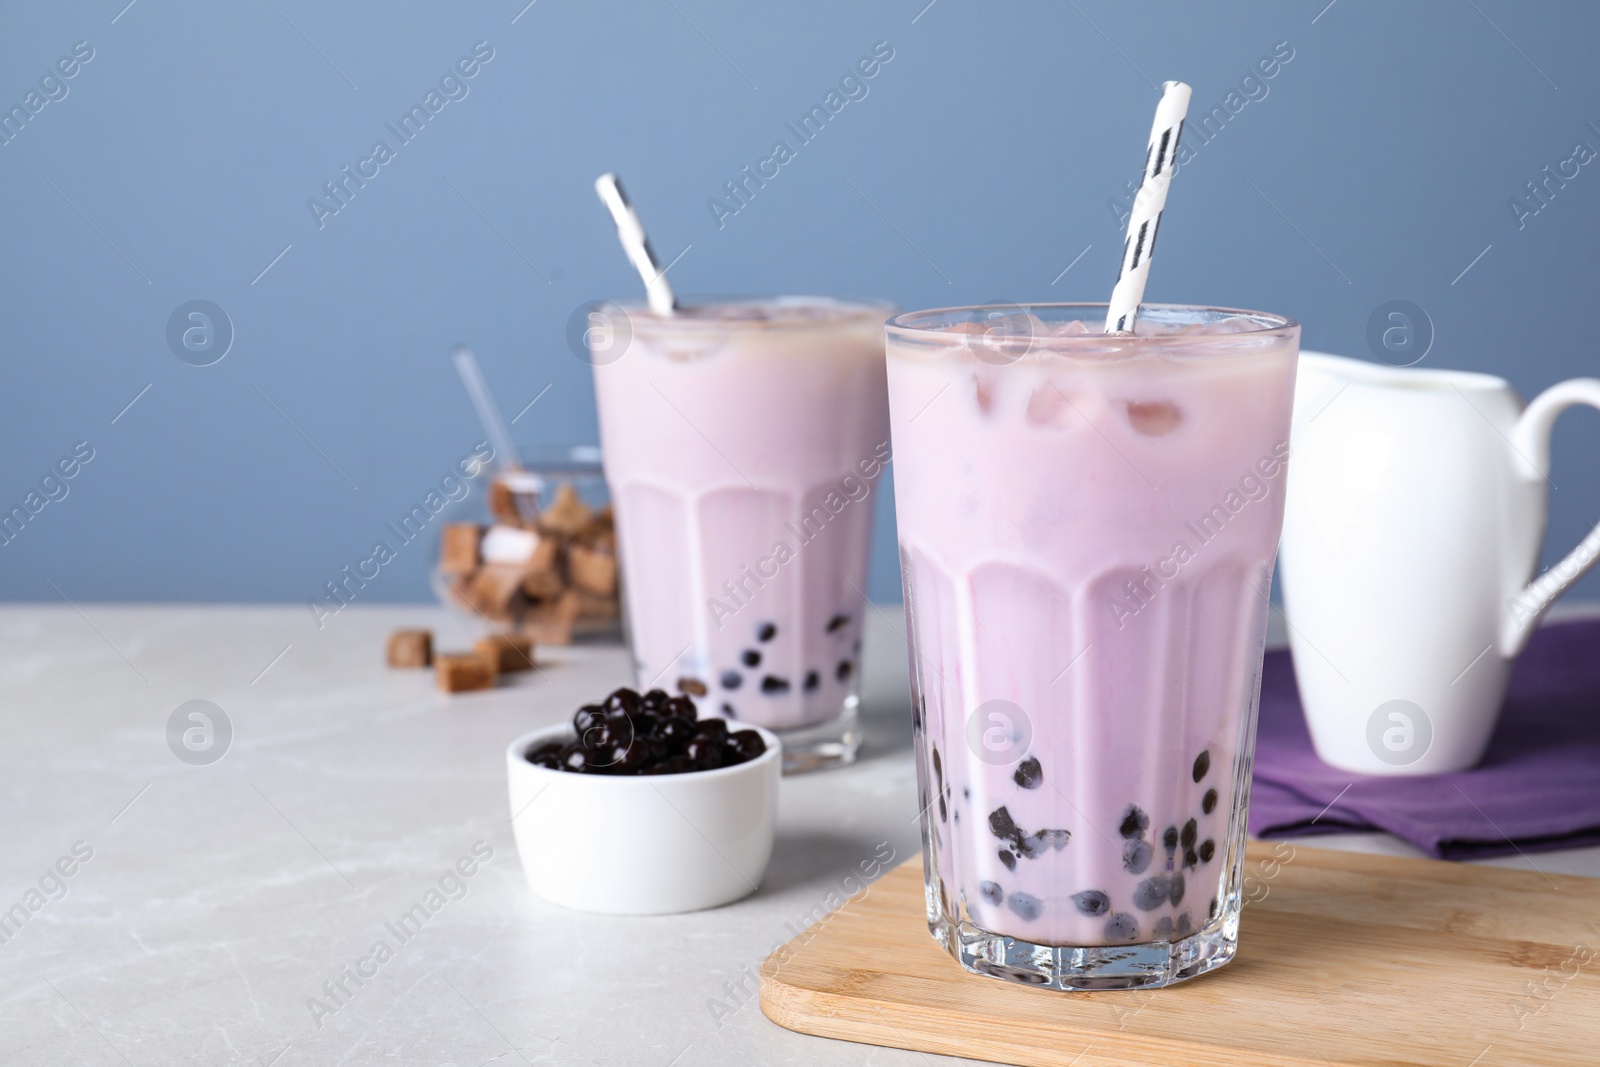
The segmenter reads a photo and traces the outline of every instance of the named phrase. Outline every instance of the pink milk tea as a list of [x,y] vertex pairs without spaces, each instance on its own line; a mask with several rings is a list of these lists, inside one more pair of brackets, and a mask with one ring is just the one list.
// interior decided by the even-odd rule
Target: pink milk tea
[[[1133,338],[1103,337],[1104,306],[1061,305],[1026,309],[967,309],[902,315],[888,327],[888,374],[897,469],[895,490],[910,634],[930,927],[968,968],[1058,989],[1166,984],[1227,962],[1236,938],[1248,781],[1271,574],[1280,532],[1299,325],[1256,313],[1146,305]],[[1152,944],[1153,954],[1076,952],[1076,947]]]
[[874,491],[890,459],[882,323],[892,309],[882,304],[787,297],[700,305],[663,318],[640,306],[623,309],[604,360],[592,341],[603,453],[618,526],[628,621],[639,686],[681,691],[694,698],[702,714],[761,725],[783,733],[789,770],[853,758],[858,741],[855,717]]

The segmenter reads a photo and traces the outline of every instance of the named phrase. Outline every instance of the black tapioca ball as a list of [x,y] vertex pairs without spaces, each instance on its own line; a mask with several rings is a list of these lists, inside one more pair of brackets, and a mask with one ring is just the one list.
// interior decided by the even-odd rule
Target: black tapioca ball
[[719,743],[727,738],[729,731],[725,720],[718,718],[708,718],[699,720],[693,724],[695,735],[706,737]]
[[1197,866],[1198,862],[1198,858],[1196,850],[1192,848],[1186,850],[1184,854],[1183,866],[1187,868],[1193,868]]
[[760,734],[753,730],[739,730],[729,735],[728,743],[736,749],[742,761],[748,761],[756,758],[765,753],[766,749],[765,743]]
[[1186,887],[1184,876],[1181,871],[1168,875],[1169,897],[1171,905],[1175,907],[1182,902]]
[[803,690],[808,692],[816,690],[820,683],[820,678],[818,672],[814,670],[806,671],[803,681]]
[[737,720],[738,717],[734,706],[728,703],[721,704],[721,713],[724,719],[729,720]]
[[1011,911],[1024,921],[1030,922],[1039,918],[1043,911],[1043,903],[1037,898],[1029,894],[1014,891],[1007,899],[1007,905]]
[[1006,806],[1001,806],[990,813],[988,817],[989,825],[994,836],[1006,840],[1018,838],[1022,836]]
[[1034,757],[1028,757],[1020,763],[1014,773],[1013,778],[1017,785],[1024,789],[1038,789],[1043,782],[1042,768],[1038,759]]
[[1063,829],[1044,829],[1034,833],[1029,840],[1033,843],[1036,851],[1041,853],[1048,848],[1058,851],[1064,850],[1069,842],[1071,835],[1070,831]]
[[577,710],[573,717],[573,724],[577,735],[581,737],[591,730],[604,724],[606,715],[605,709],[600,705],[584,705]]
[[1141,836],[1149,826],[1149,817],[1136,805],[1129,805],[1124,815],[1119,828],[1119,832],[1123,838],[1135,838]]
[[825,632],[830,633],[835,633],[846,626],[850,620],[850,616],[846,614],[836,614],[830,618],[825,627]]
[[1152,930],[1152,937],[1156,940],[1169,940],[1175,927],[1171,916],[1162,916],[1155,924]]
[[719,680],[722,687],[728,690],[738,690],[742,684],[743,677],[739,671],[730,669],[722,673]]
[[964,786],[962,791],[964,799],[971,801],[970,789],[969,787]]
[[1153,850],[1150,844],[1142,838],[1130,838],[1124,842],[1123,851],[1123,866],[1129,873],[1142,874],[1149,867],[1153,857]]
[[849,660],[841,660],[838,664],[836,670],[836,679],[841,683],[847,681],[850,677],[854,668],[853,663]]
[[1187,936],[1194,931],[1193,923],[1188,912],[1186,911],[1179,915],[1175,927],[1175,931],[1180,937]]
[[1157,874],[1139,882],[1134,891],[1132,898],[1134,906],[1142,911],[1151,911],[1166,904],[1171,891],[1168,875]]
[[1197,821],[1191,818],[1183,825],[1180,836],[1181,845],[1186,850],[1192,849],[1197,841]]
[[1217,790],[1213,788],[1208,790],[1203,796],[1201,805],[1203,813],[1209,814],[1215,809],[1218,799],[1218,795]]
[[1000,849],[998,852],[998,857],[1004,866],[1009,870],[1015,870],[1016,862],[1016,857],[1012,852],[1006,849]]
[[941,821],[948,821],[948,814],[945,796],[941,793],[938,798],[938,807]]
[[1162,841],[1170,859],[1175,854],[1179,840],[1179,834],[1176,826],[1169,826],[1163,833]]
[[1116,942],[1130,942],[1138,939],[1139,931],[1137,921],[1134,916],[1126,913],[1116,913],[1109,918],[1106,924],[1104,934],[1106,940]]
[[1203,750],[1195,759],[1193,767],[1193,780],[1197,783],[1203,779],[1208,771],[1210,766],[1211,758],[1208,750]]
[[1210,902],[1208,913],[1208,919],[1214,919],[1218,913],[1218,899],[1214,896]]
[[1203,862],[1210,862],[1215,854],[1215,842],[1211,839],[1207,839],[1201,843],[1198,849],[1198,858]]
[[942,761],[937,747],[931,747],[931,762],[935,777],[936,784],[943,788]]
[[786,693],[790,687],[789,680],[768,674],[761,682],[761,691],[766,694],[777,694]]
[[749,668],[755,668],[759,666],[762,660],[762,656],[760,651],[755,649],[746,649],[741,654],[741,661],[743,665]]
[[1003,891],[997,883],[985,880],[980,882],[979,891],[983,899],[988,903],[995,906],[1001,905],[1003,898]]
[[756,631],[756,635],[759,641],[763,642],[767,642],[773,639],[777,633],[777,629],[775,625],[769,622],[764,622],[759,625]]
[[1072,898],[1076,907],[1083,915],[1096,916],[1107,913],[1110,908],[1110,900],[1108,895],[1102,891],[1096,890],[1090,890],[1075,894]]

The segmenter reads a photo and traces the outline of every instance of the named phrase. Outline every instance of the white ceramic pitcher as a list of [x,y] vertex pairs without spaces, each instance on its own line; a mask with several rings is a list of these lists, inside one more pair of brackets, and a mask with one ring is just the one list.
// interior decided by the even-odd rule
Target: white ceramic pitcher
[[1431,774],[1466,769],[1482,759],[1504,696],[1512,663],[1550,603],[1600,556],[1600,526],[1562,561],[1530,584],[1546,527],[1550,432],[1558,413],[1577,403],[1600,407],[1600,379],[1572,379],[1546,390],[1525,409],[1506,380],[1484,374],[1394,367],[1305,351],[1299,361],[1280,568],[1296,678],[1317,754],[1329,765],[1367,774]]

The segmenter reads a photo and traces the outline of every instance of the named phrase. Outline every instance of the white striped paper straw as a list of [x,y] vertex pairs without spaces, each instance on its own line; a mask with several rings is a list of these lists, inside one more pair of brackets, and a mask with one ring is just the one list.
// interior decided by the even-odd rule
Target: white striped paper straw
[[617,177],[611,173],[605,173],[595,180],[595,188],[601,200],[607,207],[616,225],[620,241],[628,258],[645,283],[648,305],[655,314],[671,316],[677,308],[675,296],[650,246],[647,236],[635,210],[627,198]]
[[1105,328],[1106,334],[1132,334],[1145,290],[1153,251],[1174,167],[1184,120],[1190,102],[1191,87],[1182,82],[1166,81],[1154,118],[1141,185],[1134,199],[1118,278],[1109,303]]

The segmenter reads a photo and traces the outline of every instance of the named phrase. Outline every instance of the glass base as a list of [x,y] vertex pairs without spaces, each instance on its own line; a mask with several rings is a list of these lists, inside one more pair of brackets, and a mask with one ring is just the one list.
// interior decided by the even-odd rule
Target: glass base
[[1095,991],[1157,988],[1174,985],[1231,963],[1237,951],[1237,923],[1231,936],[1220,919],[1183,940],[1112,946],[1079,947],[1042,945],[980,930],[966,921],[954,926],[941,918],[929,922],[930,933],[965,969],[973,973],[1012,982],[1062,991]]
[[861,731],[859,723],[859,698],[853,694],[844,701],[840,714],[832,720],[808,726],[776,731],[783,744],[783,775],[806,773],[831,767],[849,765],[855,762],[861,743]]

